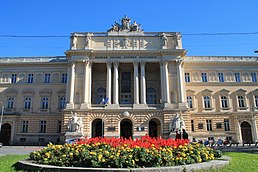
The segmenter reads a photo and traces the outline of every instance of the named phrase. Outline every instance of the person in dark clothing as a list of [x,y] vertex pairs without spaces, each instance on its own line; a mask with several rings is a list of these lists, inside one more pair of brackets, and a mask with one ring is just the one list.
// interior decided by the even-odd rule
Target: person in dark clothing
[[183,139],[187,139],[188,141],[188,133],[184,130],[186,129],[183,129],[183,133],[182,136],[183,134]]
[[176,138],[174,139],[178,140],[176,139],[181,139],[181,133],[178,131],[176,131]]

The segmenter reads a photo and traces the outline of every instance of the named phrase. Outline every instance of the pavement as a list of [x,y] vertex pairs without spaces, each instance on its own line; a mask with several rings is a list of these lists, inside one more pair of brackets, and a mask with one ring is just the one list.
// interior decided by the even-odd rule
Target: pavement
[[37,146],[2,146],[4,147],[0,148],[0,156],[14,154],[25,155],[30,154],[28,153],[35,151],[40,150],[45,147],[41,146],[42,147]]
[[[4,147],[0,148],[0,156],[12,154],[18,154],[23,155],[30,154],[28,153],[35,151],[40,150],[45,147],[43,146],[2,146]],[[258,154],[258,146],[239,146],[237,147],[215,147],[215,149],[218,149],[222,151],[223,152],[240,152],[253,153]]]

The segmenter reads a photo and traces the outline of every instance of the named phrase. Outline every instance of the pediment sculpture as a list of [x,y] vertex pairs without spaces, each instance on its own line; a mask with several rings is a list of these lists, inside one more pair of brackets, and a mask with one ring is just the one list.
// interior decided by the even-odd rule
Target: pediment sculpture
[[131,25],[131,19],[126,16],[125,17],[121,19],[121,24],[119,24],[119,23],[115,21],[115,22],[110,29],[107,30],[107,32],[117,32],[122,31],[135,32],[139,32],[144,31],[141,28],[141,24],[137,24],[135,20]]

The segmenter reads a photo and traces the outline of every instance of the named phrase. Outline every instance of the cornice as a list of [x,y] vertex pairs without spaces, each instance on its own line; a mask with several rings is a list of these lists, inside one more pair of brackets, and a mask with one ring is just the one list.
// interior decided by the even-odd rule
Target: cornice
[[192,64],[191,65],[216,64],[220,65],[237,64],[248,65],[252,64],[257,65],[258,61],[258,56],[186,56],[184,59],[186,65]]
[[92,50],[69,50],[64,53],[69,57],[74,56],[86,56],[90,57],[98,55],[111,55],[109,56],[115,55],[113,56],[122,55],[132,55],[130,56],[137,55],[148,55],[163,56],[167,55],[178,56],[183,56],[186,54],[186,50],[184,49],[163,50],[162,49],[156,50],[94,50],[90,49]]
[[189,82],[191,83],[186,83],[186,88],[192,86],[252,86],[257,87],[258,85],[258,83],[256,82],[222,82],[224,83],[220,82]]

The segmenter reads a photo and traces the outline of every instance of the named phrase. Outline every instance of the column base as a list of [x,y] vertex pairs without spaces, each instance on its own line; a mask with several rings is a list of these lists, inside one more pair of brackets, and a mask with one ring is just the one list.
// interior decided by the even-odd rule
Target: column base
[[133,109],[144,109],[148,108],[148,105],[146,104],[133,104]]
[[82,103],[80,107],[80,109],[89,109],[89,104],[87,103]]
[[69,103],[66,105],[66,109],[74,109],[74,103]]
[[119,109],[120,108],[119,104],[107,104],[105,108],[108,109]]
[[165,109],[171,109],[173,107],[171,103],[164,103],[163,105]]
[[185,103],[178,103],[178,108],[181,109],[187,110],[188,108],[187,109],[187,104]]

